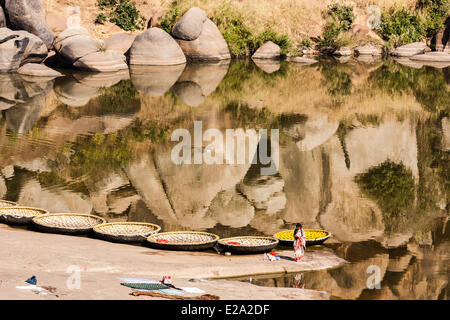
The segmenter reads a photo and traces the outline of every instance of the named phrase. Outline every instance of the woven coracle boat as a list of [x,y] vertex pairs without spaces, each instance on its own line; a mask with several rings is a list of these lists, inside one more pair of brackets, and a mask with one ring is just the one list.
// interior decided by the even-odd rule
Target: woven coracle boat
[[34,217],[48,214],[49,212],[46,210],[38,208],[27,207],[17,206],[13,206],[11,207],[0,207],[0,222],[8,224],[27,224],[32,221]]
[[113,223],[107,223],[96,225],[93,229],[94,234],[99,238],[103,240],[115,242],[144,242],[147,237],[160,231],[161,227],[155,224],[148,223],[132,222],[115,222]]
[[[331,235],[329,231],[318,229],[304,229],[305,233],[306,241],[307,246],[323,244]],[[293,245],[294,240],[293,235],[294,230],[287,230],[283,231],[280,231],[273,236],[278,239],[281,245]]]
[[100,217],[92,215],[84,214],[60,213],[55,214],[50,214],[43,216],[38,216],[32,219],[32,222],[35,227],[41,231],[51,233],[69,234],[74,235],[81,234],[85,234],[91,231],[93,227],[99,224],[105,223],[107,221]]
[[18,206],[17,203],[5,200],[0,200],[0,208],[3,207],[13,207]]
[[188,251],[203,250],[212,248],[217,242],[220,237],[212,233],[189,231],[177,231],[171,232],[158,233],[151,235],[147,238],[147,245],[153,248],[158,249],[173,250]]
[[279,240],[272,237],[252,236],[241,236],[239,237],[225,238],[218,241],[219,246],[226,252],[243,254],[262,253],[269,252],[273,249],[278,245]]

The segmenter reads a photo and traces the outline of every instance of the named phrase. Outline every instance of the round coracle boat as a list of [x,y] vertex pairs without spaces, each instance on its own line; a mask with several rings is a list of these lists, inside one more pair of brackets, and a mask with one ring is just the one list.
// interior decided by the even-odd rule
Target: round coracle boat
[[218,241],[219,246],[226,252],[242,254],[249,254],[264,253],[269,252],[277,246],[279,242],[279,240],[272,237],[252,236],[241,236],[239,237],[225,238]]
[[[307,246],[323,244],[331,235],[329,231],[318,229],[304,229],[305,233],[306,241]],[[287,230],[283,231],[280,231],[273,236],[278,239],[281,245],[292,245],[294,241],[293,234],[294,230]]]
[[161,227],[155,224],[148,223],[132,222],[114,222],[112,223],[107,223],[96,225],[93,229],[94,234],[99,238],[103,240],[115,242],[131,243],[136,242],[144,242],[147,237],[160,231]]
[[191,231],[176,231],[174,232],[170,232],[158,233],[151,235],[147,238],[147,245],[155,249],[157,249],[187,251],[203,250],[208,249],[214,247],[220,237],[211,233]]
[[17,203],[5,200],[0,200],[0,208],[3,207],[14,207],[19,205]]
[[39,230],[44,232],[74,235],[85,234],[90,232],[92,228],[99,224],[105,223],[107,221],[100,217],[92,215],[85,214],[63,213],[58,213],[56,214],[50,214],[43,216],[38,216],[32,219],[33,225]]
[[9,207],[0,207],[0,222],[8,224],[27,224],[32,221],[34,217],[42,215],[47,215],[49,212],[46,210],[38,208],[27,207],[17,206],[13,206]]

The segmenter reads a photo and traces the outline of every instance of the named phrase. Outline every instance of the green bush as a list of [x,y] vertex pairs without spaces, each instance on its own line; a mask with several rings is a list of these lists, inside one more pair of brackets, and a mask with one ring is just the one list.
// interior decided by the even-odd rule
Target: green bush
[[178,8],[179,7],[171,7],[161,19],[160,17],[159,23],[159,27],[164,30],[168,33],[170,34],[172,29],[176,22],[181,16],[180,12]]
[[342,31],[346,31],[350,30],[352,24],[355,18],[355,15],[353,11],[353,7],[348,5],[342,5],[338,3],[334,3],[329,5],[327,9],[326,16],[330,17],[334,21],[338,22],[338,28]]
[[327,20],[323,34],[319,39],[319,43],[318,43],[320,47],[336,47],[339,45],[337,42],[339,35],[343,32],[350,30],[352,24],[355,18],[355,15],[353,11],[353,7],[348,5],[342,5],[338,3],[334,3],[329,5],[326,12],[324,14],[324,18]]
[[268,41],[271,41],[279,46],[281,50],[281,55],[287,55],[292,47],[292,42],[286,34],[282,34],[278,33],[272,29],[267,29],[253,39],[253,43],[250,45],[252,53],[258,49],[261,45]]
[[425,20],[426,36],[429,37],[433,37],[434,35],[443,25],[450,13],[450,0],[418,0],[416,6],[417,10],[423,14]]
[[412,9],[408,9],[404,7],[393,7],[382,13],[381,21],[381,25],[379,30],[380,36],[392,46],[397,46],[419,41],[423,40],[426,34],[426,29],[424,20]]
[[[265,41],[271,41],[280,46],[282,55],[286,55],[290,50],[292,46],[292,42],[286,34],[281,34],[270,28],[265,30],[259,34],[252,32],[244,23],[245,18],[233,7],[229,1],[224,1],[218,8],[211,20],[217,25],[228,45],[231,53],[235,57],[251,56]],[[162,29],[170,33],[174,25],[184,13],[179,9],[177,1],[173,1],[170,8],[159,22]]]
[[135,6],[135,4],[130,2],[130,0],[98,0],[97,6],[106,13],[101,13],[97,16],[96,21],[98,23],[103,23],[107,21],[114,23],[122,29],[126,31],[142,30],[145,26],[146,19],[139,11]]

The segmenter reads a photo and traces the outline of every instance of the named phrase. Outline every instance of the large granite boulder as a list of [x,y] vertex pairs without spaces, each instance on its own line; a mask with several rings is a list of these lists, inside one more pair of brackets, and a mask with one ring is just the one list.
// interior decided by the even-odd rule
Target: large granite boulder
[[206,19],[202,27],[202,31],[196,40],[189,41],[177,39],[177,41],[187,58],[191,60],[219,60],[230,59],[231,57],[228,46],[223,36],[215,24],[210,19]]
[[254,54],[253,53],[252,59],[278,59],[280,55],[281,51],[280,47],[276,44],[271,41],[266,41],[262,46],[258,48]]
[[391,55],[399,57],[409,57],[420,54],[424,53],[426,48],[427,48],[426,44],[422,42],[414,42],[416,43],[412,43],[395,48],[391,53]]
[[197,7],[193,7],[188,10],[172,29],[172,35],[177,39],[183,40],[190,41],[197,39],[200,35],[202,31],[204,22],[206,21],[207,17],[206,13],[201,9]]
[[54,36],[47,24],[45,11],[40,0],[4,0],[5,8],[9,23],[11,27],[16,30],[24,30],[33,34],[42,39],[48,48],[52,47]]
[[40,63],[47,57],[48,53],[47,48],[42,40],[32,34],[25,31],[13,31],[7,28],[0,28],[0,72],[9,72],[17,70],[22,65],[26,63]]
[[137,36],[130,50],[130,65],[174,65],[186,63],[186,57],[178,44],[168,33],[157,27],[149,29]]
[[102,48],[102,42],[96,39],[92,38],[87,30],[81,27],[77,27],[75,28],[69,28],[64,31],[55,39],[54,46],[56,51],[67,63],[72,64],[81,58],[89,54],[97,52]]
[[113,72],[121,70],[128,69],[128,65],[126,63],[126,59],[124,55],[119,52],[115,51],[101,51],[97,52],[94,52],[86,55],[77,60],[73,65],[77,69],[96,72]]
[[116,51],[122,53],[120,54],[124,54],[128,52],[136,38],[136,35],[131,34],[127,33],[117,33],[112,35],[104,41],[105,46],[106,50],[111,51]]
[[22,75],[31,76],[50,78],[54,78],[58,77],[63,76],[61,73],[45,66],[45,65],[41,64],[31,63],[27,63],[18,69],[17,72],[18,73]]

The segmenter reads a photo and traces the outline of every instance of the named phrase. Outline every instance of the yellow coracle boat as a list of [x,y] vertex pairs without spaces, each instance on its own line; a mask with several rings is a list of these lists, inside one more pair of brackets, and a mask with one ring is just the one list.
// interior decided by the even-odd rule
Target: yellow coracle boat
[[[328,239],[331,235],[329,231],[318,229],[304,229],[305,233],[306,241],[306,246],[315,245],[319,245]],[[286,231],[280,231],[273,236],[280,241],[278,242],[283,245],[292,245],[294,240],[293,234],[294,230],[284,230]]]

